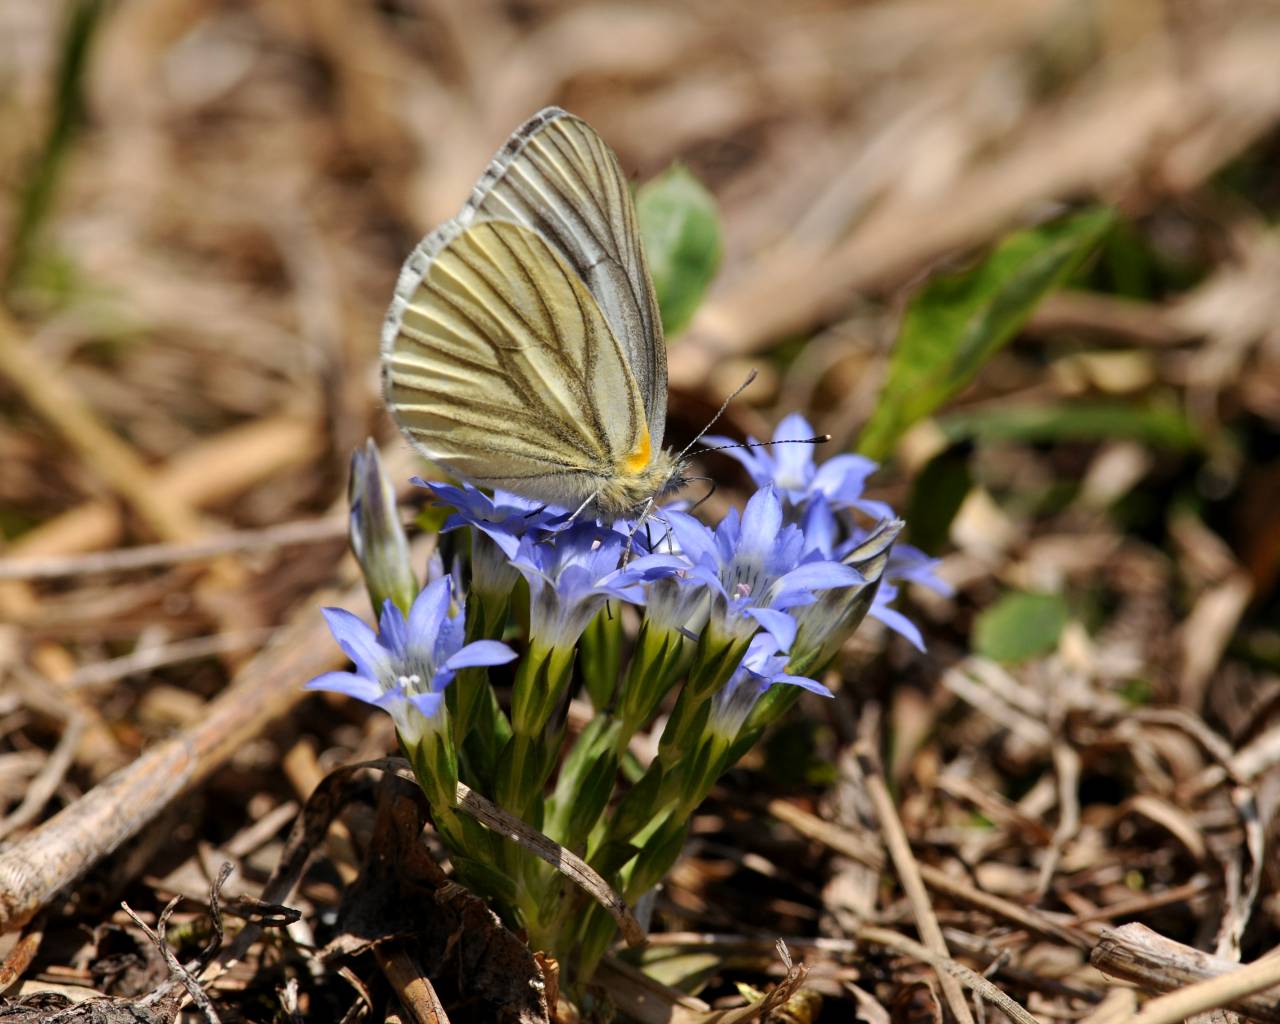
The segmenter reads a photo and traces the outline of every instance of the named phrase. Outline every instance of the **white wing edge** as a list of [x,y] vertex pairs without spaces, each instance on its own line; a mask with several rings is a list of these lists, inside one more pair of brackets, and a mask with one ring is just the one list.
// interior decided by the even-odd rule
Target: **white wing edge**
[[437,255],[465,230],[475,218],[478,208],[519,155],[532,136],[545,125],[561,117],[573,116],[559,106],[547,106],[532,116],[513,132],[487,165],[459,213],[430,232],[416,245],[402,264],[391,303],[383,322],[380,350],[383,361],[383,381],[384,401],[389,399],[389,380],[385,361],[392,353],[401,324],[404,308],[425,277]]

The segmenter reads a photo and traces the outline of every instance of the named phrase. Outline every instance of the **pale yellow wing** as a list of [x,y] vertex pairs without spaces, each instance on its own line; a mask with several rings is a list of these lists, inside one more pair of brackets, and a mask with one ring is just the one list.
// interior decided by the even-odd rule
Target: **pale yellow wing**
[[535,230],[559,253],[585,283],[622,347],[642,395],[648,427],[655,449],[662,445],[667,403],[666,348],[652,282],[644,258],[635,209],[628,183],[612,150],[587,123],[561,109],[550,106],[519,127],[480,178],[458,220],[497,218],[521,223]]
[[460,227],[455,221],[438,237],[435,254],[402,278],[384,330],[384,384],[388,405],[401,428],[425,456],[478,485],[501,487],[558,504],[586,500],[620,463],[648,445],[643,402],[623,350],[581,279],[540,235],[516,223],[483,220]]

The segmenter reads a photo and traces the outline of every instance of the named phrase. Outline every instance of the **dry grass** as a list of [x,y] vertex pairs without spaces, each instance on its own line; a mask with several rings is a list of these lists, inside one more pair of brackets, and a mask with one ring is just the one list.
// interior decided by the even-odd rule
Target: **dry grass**
[[[318,833],[287,839],[288,824],[330,770],[389,750],[388,723],[297,690],[333,657],[315,609],[320,594],[362,603],[338,528],[348,452],[371,433],[385,442],[397,480],[413,467],[377,402],[376,335],[400,259],[423,231],[454,212],[490,153],[531,110],[556,101],[592,121],[639,180],[683,159],[717,194],[726,232],[726,266],[693,328],[671,346],[671,439],[690,437],[751,366],[761,381],[730,413],[733,430],[758,434],[795,408],[847,445],[872,410],[902,302],[928,270],[1067,205],[1096,197],[1120,208],[1127,233],[1080,290],[1057,295],[959,403],[972,413],[1102,396],[1141,407],[1154,397],[1185,414],[1202,440],[1191,452],[1124,437],[978,443],[973,487],[952,529],[944,569],[958,596],[912,595],[930,645],[926,656],[866,629],[846,660],[837,703],[805,710],[712,798],[658,907],[650,970],[667,988],[616,961],[602,977],[638,1019],[695,1021],[748,1002],[729,983],[786,978],[797,1019],[1122,1020],[1176,971],[1109,980],[1088,959],[1111,926],[1132,921],[1230,966],[1280,946],[1273,848],[1280,759],[1278,602],[1280,381],[1276,237],[1280,19],[1271,3],[870,2],[415,2],[10,0],[0,14],[0,689],[0,995],[0,1020],[55,1020],[61,1000],[110,995],[114,1012],[174,1014],[189,986],[120,906],[151,927],[170,896],[184,895],[168,938],[189,959],[207,938],[209,886],[223,860],[237,866],[221,897],[225,914],[255,923],[200,976],[213,1014],[224,1020],[536,1020],[474,1000],[496,995],[432,933],[361,945],[350,938],[350,885],[386,816],[365,781],[329,785]],[[1068,592],[1077,614],[1054,653],[1010,669],[969,653],[972,618],[1006,587]],[[932,425],[908,435],[878,495],[903,505],[939,437]],[[1274,1004],[1220,984],[1207,1003],[1147,1004],[1149,1024],[1228,1003],[1263,1021]],[[79,118],[58,84],[74,16],[91,27]],[[282,860],[315,852],[297,886],[265,896],[301,916],[253,904]],[[456,929],[488,913],[450,892],[444,914]],[[554,970],[515,946],[510,968],[554,982]],[[412,882],[442,897],[428,857]],[[808,975],[777,958],[779,936]]]

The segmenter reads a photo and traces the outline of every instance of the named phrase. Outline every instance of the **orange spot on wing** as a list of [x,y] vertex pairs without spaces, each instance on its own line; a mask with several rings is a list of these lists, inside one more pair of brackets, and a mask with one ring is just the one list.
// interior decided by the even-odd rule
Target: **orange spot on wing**
[[651,440],[647,428],[642,428],[642,433],[636,447],[620,463],[620,468],[623,473],[629,475],[638,474],[648,466],[651,456]]

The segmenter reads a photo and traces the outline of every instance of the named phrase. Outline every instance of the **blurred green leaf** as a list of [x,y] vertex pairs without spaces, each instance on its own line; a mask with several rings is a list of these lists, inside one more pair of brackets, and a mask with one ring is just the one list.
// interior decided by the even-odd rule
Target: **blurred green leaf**
[[875,410],[860,439],[858,450],[876,460],[884,460],[905,430],[934,411],[973,380],[983,365],[1018,331],[1040,300],[1063,283],[1095,248],[1113,221],[1107,209],[1092,209],[1066,219],[1014,234],[1002,241],[988,257],[971,269],[934,279],[917,295],[908,309],[891,359],[886,382]]
[[947,542],[952,521],[973,485],[973,479],[969,462],[973,445],[963,443],[949,447],[927,463],[914,481],[906,515],[912,543],[928,553],[937,553]]
[[677,164],[639,189],[637,195],[637,213],[646,256],[655,287],[665,334],[669,339],[684,328],[691,319],[720,264],[722,248],[719,218],[715,200],[702,184],[684,167]]
[[955,413],[940,419],[940,426],[949,440],[974,439],[984,441],[1008,440],[1027,443],[1073,441],[1133,440],[1149,446],[1184,451],[1200,447],[1202,439],[1196,428],[1178,408],[1162,404],[1139,404],[1114,400],[1074,400],[1066,403],[1013,405]]
[[1036,593],[1013,592],[1007,594],[979,615],[974,623],[972,642],[976,652],[994,660],[1005,662],[1022,661],[1053,650],[1069,616],[1068,606],[1060,595]]
[[67,10],[49,126],[41,151],[35,156],[22,188],[13,229],[5,285],[10,287],[22,277],[37,236],[51,208],[67,153],[83,115],[83,85],[95,31],[106,8],[105,0],[78,0]]

